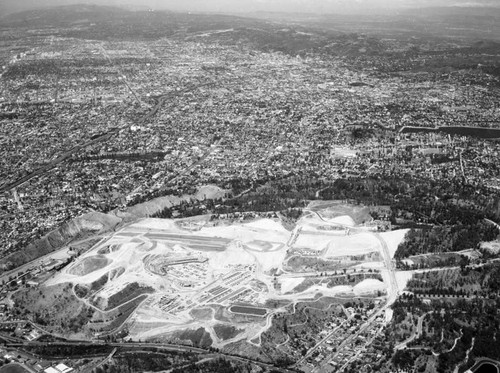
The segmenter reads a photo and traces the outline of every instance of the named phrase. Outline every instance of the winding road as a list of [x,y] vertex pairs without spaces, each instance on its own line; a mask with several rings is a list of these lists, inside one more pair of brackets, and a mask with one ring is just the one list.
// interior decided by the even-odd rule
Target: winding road
[[417,325],[417,330],[413,332],[411,336],[404,341],[395,346],[396,351],[397,350],[401,350],[406,348],[408,344],[409,343],[418,338],[422,335],[423,327],[423,322],[425,318],[428,314],[433,313],[433,311],[428,311],[430,312],[425,313],[418,318]]

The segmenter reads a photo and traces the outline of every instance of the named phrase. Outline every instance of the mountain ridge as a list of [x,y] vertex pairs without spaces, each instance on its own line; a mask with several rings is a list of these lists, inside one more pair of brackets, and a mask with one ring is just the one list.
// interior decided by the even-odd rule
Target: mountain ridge
[[[193,0],[189,1],[169,0],[143,0],[139,1],[129,0],[93,0],[84,3],[109,6],[118,6],[131,10],[145,10],[149,9],[183,11],[196,11],[224,13],[266,11],[280,11],[322,13],[352,14],[361,13],[369,14],[373,13],[386,14],[403,9],[442,7],[448,8],[452,7],[466,9],[483,8],[487,7],[500,9],[500,3],[494,0],[480,0],[472,2],[465,0],[410,0],[398,1],[395,5],[394,0],[358,0],[354,1],[342,0],[224,0]],[[3,0],[0,4],[0,14],[7,15],[28,10],[40,9],[51,6],[59,6],[81,4],[83,0],[44,0],[42,6],[40,0]]]

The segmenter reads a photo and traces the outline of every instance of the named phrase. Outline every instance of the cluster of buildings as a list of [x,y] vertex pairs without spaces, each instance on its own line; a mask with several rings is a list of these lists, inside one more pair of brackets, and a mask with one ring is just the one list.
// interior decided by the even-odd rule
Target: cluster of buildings
[[63,267],[67,262],[69,255],[64,255],[65,259],[61,258],[56,259],[50,258],[43,260],[33,262],[29,267],[17,269],[3,274],[0,278],[0,320],[8,321],[12,320],[15,316],[12,312],[12,308],[5,307],[9,302],[9,293],[17,291],[20,287],[36,287],[48,277],[52,275],[57,270]]
[[[90,210],[107,211],[133,204],[165,189],[181,194],[206,183],[230,189],[232,180],[273,180],[293,175],[316,176],[332,181],[339,177],[407,174],[433,178],[465,176],[468,180],[480,177],[493,187],[500,185],[500,175],[495,161],[500,151],[498,143],[438,134],[398,134],[398,128],[405,125],[422,126],[470,124],[470,115],[483,127],[499,121],[498,89],[485,90],[482,84],[470,82],[470,73],[494,81],[478,72],[453,74],[431,81],[420,74],[378,75],[369,71],[357,71],[340,59],[325,59],[319,56],[293,57],[278,53],[256,53],[244,47],[226,46],[208,42],[167,40],[132,42],[119,41],[97,42],[48,37],[35,43],[23,53],[14,52],[2,71],[0,106],[7,115],[0,116],[0,188],[42,167],[54,166],[13,189],[2,190],[0,197],[0,252],[7,253],[20,249],[65,221]],[[92,142],[109,132],[109,138]],[[62,162],[57,161],[63,155],[70,156]],[[87,141],[83,149],[73,150]]]
[[11,364],[15,364],[28,370],[25,371],[40,373],[70,373],[74,371],[74,368],[70,367],[62,362],[54,363],[50,361],[37,359],[33,356],[23,352],[12,350],[8,350],[0,349],[0,355],[3,356],[4,360],[9,362]]
[[[307,359],[301,363],[301,367],[306,371],[317,371],[319,367],[321,371],[330,372],[334,372],[346,367],[349,362],[354,361],[362,352],[364,356],[385,324],[386,322],[383,315],[379,315],[370,323],[369,319],[378,309],[378,307],[358,307],[348,307],[346,310],[350,317],[339,325],[334,324],[335,333],[331,333],[331,331],[326,329],[319,333],[318,339],[324,341],[316,347],[313,353],[308,354]],[[382,356],[379,351],[379,358]]]

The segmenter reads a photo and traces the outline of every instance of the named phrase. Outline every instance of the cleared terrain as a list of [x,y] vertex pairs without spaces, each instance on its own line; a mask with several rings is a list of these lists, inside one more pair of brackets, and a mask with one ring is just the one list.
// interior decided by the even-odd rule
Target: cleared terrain
[[[260,219],[242,223],[212,222],[208,216],[189,219],[144,219],[120,229],[51,278],[44,286],[51,287],[69,283],[76,298],[95,312],[86,328],[96,337],[126,329],[133,340],[167,341],[221,347],[243,339],[259,346],[259,336],[271,327],[272,318],[281,313],[287,313],[294,304],[323,297],[386,297],[391,278],[385,259],[387,249],[392,257],[406,230],[376,234],[372,227],[355,223],[369,221],[366,212],[359,208],[349,210],[346,206],[329,203],[322,206],[315,204],[303,214],[292,231],[286,230],[278,219]],[[354,215],[339,215],[340,212]]]

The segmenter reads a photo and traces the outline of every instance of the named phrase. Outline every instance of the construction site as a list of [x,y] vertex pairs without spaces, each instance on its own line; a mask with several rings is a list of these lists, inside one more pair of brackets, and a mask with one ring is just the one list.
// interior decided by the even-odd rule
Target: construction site
[[358,224],[348,215],[332,217],[332,206],[326,205],[319,208],[306,209],[293,230],[286,229],[279,219],[261,219],[245,222],[213,224],[208,217],[196,217],[191,224],[189,219],[144,219],[121,228],[53,276],[42,286],[47,288],[62,287],[70,284],[75,297],[93,310],[93,315],[85,327],[94,338],[125,334],[128,339],[144,341],[164,341],[198,345],[201,339],[192,335],[202,335],[206,344],[219,348],[243,340],[258,347],[261,335],[269,329],[274,316],[290,312],[290,307],[297,303],[327,297],[353,298],[368,297],[383,299],[397,291],[397,285],[391,284],[390,261],[400,241],[404,238],[406,230],[378,233],[370,226]]

